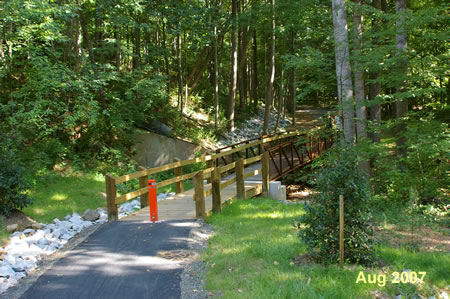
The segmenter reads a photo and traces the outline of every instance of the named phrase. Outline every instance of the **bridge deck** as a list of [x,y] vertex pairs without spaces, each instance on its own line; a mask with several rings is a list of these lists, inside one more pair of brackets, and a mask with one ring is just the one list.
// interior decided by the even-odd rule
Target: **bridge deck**
[[[195,219],[196,217],[195,203],[193,199],[194,193],[194,189],[192,189],[187,191],[177,194],[171,199],[167,199],[158,203],[158,216],[159,220],[170,220],[191,219]],[[121,221],[149,221],[150,218],[149,207],[146,207],[129,215],[121,219]],[[249,181],[245,181],[246,194],[253,196],[260,194],[262,190],[262,186],[261,182]],[[235,183],[223,189],[222,190],[222,203],[224,203],[228,200],[234,198],[236,195],[236,185]],[[206,207],[206,211],[209,212],[212,210],[212,196],[207,196],[205,199]],[[211,189],[211,184],[205,184],[205,191]]]

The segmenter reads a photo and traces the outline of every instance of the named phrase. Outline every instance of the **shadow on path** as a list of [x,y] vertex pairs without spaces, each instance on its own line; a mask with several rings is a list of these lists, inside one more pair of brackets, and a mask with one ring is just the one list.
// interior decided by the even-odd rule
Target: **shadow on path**
[[196,220],[165,221],[152,224],[148,222],[125,222],[119,221],[106,223],[75,248],[66,256],[58,261],[37,280],[26,292],[21,298],[43,298],[47,299],[58,298],[109,298],[180,298],[180,276],[183,270],[183,262],[165,259],[158,256],[157,251],[188,249],[188,236]]

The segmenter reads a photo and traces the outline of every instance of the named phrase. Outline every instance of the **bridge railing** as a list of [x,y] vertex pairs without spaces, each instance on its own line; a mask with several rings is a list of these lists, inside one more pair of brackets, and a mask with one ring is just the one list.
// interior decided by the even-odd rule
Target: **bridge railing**
[[[249,198],[262,193],[264,196],[268,196],[269,190],[269,153],[265,151],[265,153],[246,159],[241,158],[238,160],[225,166],[219,167],[215,167],[211,176],[211,189],[205,190],[204,180],[205,178],[205,171],[203,170],[196,173],[193,179],[194,185],[194,198],[197,218],[205,219],[207,215],[205,199],[211,195],[212,197],[212,212],[220,212],[222,209],[222,190],[235,183],[236,183],[236,197],[242,199]],[[253,187],[247,192],[245,189],[245,179],[251,177],[259,175],[261,173],[262,181],[262,185]],[[261,161],[261,167],[257,169],[253,169],[249,172],[245,172],[245,166],[255,163]],[[235,176],[225,181],[222,181],[222,174],[229,172],[230,170],[234,170]]]
[[[253,147],[261,147],[262,151],[265,151],[265,145],[287,138],[292,138],[301,134],[297,131],[280,133],[266,138],[255,138],[254,141],[244,142],[239,146],[230,146],[223,148],[217,154],[208,154],[202,157],[187,160],[179,161],[148,169],[139,166],[139,171],[118,177],[114,177],[113,175],[107,174],[105,178],[106,186],[106,193],[108,216],[110,220],[118,220],[118,204],[135,198],[141,196],[141,207],[148,206],[146,196],[148,193],[148,176],[174,169],[175,177],[156,183],[156,187],[158,188],[172,184],[174,184],[178,193],[183,191],[183,181],[189,179],[193,179],[199,171],[187,174],[183,174],[182,167],[192,164],[206,162],[206,169],[201,170],[203,179],[210,179],[215,166],[219,165],[219,159],[224,159],[226,164],[230,164],[225,159],[227,156],[240,155],[240,152],[246,151]],[[139,179],[139,189],[122,195],[117,196],[117,185],[123,183],[130,181],[135,179]],[[231,166],[228,170],[232,170]]]

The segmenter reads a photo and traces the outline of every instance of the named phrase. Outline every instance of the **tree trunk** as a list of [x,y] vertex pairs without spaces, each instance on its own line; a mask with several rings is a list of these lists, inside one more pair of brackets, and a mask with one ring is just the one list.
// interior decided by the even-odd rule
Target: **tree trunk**
[[333,17],[335,48],[336,69],[338,92],[339,101],[342,111],[344,130],[344,139],[348,142],[354,142],[354,114],[353,95],[351,71],[349,57],[348,36],[345,9],[345,0],[332,0]]
[[358,142],[363,139],[367,138],[367,115],[365,103],[365,90],[364,71],[358,60],[360,57],[360,52],[362,41],[362,30],[363,18],[361,14],[360,6],[362,5],[362,0],[355,0],[358,6],[355,11],[353,16],[354,34],[354,73],[355,89],[356,111],[356,138]]
[[189,85],[190,84],[192,79],[197,71],[198,67],[200,66],[203,59],[206,55],[208,52],[208,48],[209,47],[205,46],[197,59],[196,63],[195,63],[194,67],[190,73],[187,79],[187,85]]
[[232,15],[233,23],[231,39],[231,65],[232,67],[230,79],[230,92],[228,105],[227,118],[229,121],[229,129],[234,131],[235,126],[234,122],[235,114],[235,104],[237,88],[237,70],[238,66],[237,57],[236,22],[237,0],[232,0]]
[[253,33],[253,49],[252,70],[252,94],[254,106],[254,110],[255,114],[257,112],[258,100],[258,92],[257,63],[257,43],[256,30],[254,30]]
[[[406,0],[396,0],[396,13],[398,17],[396,24],[396,45],[398,60],[398,70],[401,82],[399,82],[396,92],[399,97],[395,103],[395,108],[396,118],[402,118],[407,116],[408,110],[408,100],[405,96],[407,80],[407,74],[408,68],[406,56],[407,48],[407,35],[405,25],[405,18],[404,14],[406,9]],[[396,131],[397,135],[396,143],[397,149],[397,153],[405,158],[407,154],[406,143],[406,139],[405,134],[407,130],[406,123],[404,120],[399,120],[399,124]]]
[[179,32],[177,35],[177,58],[178,78],[178,101],[180,109],[180,112],[182,115],[183,111],[183,81],[182,74],[181,55],[181,35]]
[[135,30],[135,44],[133,60],[133,69],[136,70],[140,68],[141,62],[141,56],[140,52],[141,44],[141,33],[140,24],[137,24]]
[[118,73],[120,70],[120,61],[121,53],[120,49],[121,45],[120,42],[120,38],[118,30],[118,28],[117,27],[114,33],[114,36],[116,43],[115,63],[116,69]]
[[269,130],[268,130],[271,106],[273,101],[273,86],[275,75],[275,32],[276,28],[275,15],[275,0],[271,0],[272,12],[272,24],[271,41],[270,60],[269,64],[270,76],[268,77],[267,86],[265,94],[265,108],[263,128],[263,133],[264,135],[268,134]]
[[[294,65],[289,71],[289,110],[291,111],[292,115],[292,123],[295,127],[296,121],[296,88],[295,84],[296,76],[296,69]],[[291,55],[295,55],[295,37],[296,33],[293,29],[291,33],[291,38],[290,53]]]
[[218,61],[217,57],[218,45],[217,32],[217,28],[215,25],[214,30],[214,39],[215,37],[214,46],[214,85],[215,105],[215,130],[219,129],[218,128],[219,122],[219,93],[218,72],[218,64],[217,66]]
[[170,72],[169,67],[168,50],[166,44],[166,25],[163,19],[162,20],[162,36],[163,40],[162,41],[164,50],[165,48],[164,54],[165,68],[167,80],[167,96],[169,96],[170,92]]
[[277,132],[282,112],[282,109],[284,105],[283,96],[283,80],[284,72],[282,69],[281,73],[280,82],[278,93],[278,104],[277,117],[276,124],[274,130],[274,132]]
[[[200,80],[208,65],[213,58],[214,51],[212,50],[210,50],[208,55],[201,68],[195,77],[195,78],[190,87],[190,91],[189,94],[193,94],[195,88]],[[223,40],[224,35],[223,34],[219,36],[219,40],[218,44],[220,44],[224,41]]]
[[[381,92],[381,85],[379,81],[377,81],[379,76],[379,70],[371,71],[369,77],[371,82],[369,88],[369,101],[373,102],[376,98]],[[374,124],[377,128],[375,129],[378,130],[381,123],[381,105],[378,103],[374,103],[370,105],[369,118]],[[372,141],[378,143],[380,142],[380,135],[377,131],[373,133],[369,133],[369,136]],[[381,11],[381,0],[374,0],[372,3],[373,7]],[[372,20],[372,27],[377,27],[377,22]],[[374,39],[372,44],[376,45],[378,44],[378,40]]]

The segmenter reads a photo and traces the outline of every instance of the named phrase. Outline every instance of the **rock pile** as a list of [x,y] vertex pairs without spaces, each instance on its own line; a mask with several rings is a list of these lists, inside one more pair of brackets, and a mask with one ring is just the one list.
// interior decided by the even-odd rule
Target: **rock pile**
[[[84,229],[94,224],[101,224],[107,221],[107,213],[105,209],[100,208],[96,210],[87,210],[80,216],[77,212],[71,215],[67,215],[64,220],[54,219],[53,223],[47,224],[42,223],[23,231],[17,231],[11,234],[9,238],[9,244],[5,247],[0,249],[0,295],[10,287],[18,283],[18,281],[34,271],[37,266],[37,262],[45,256],[53,254],[59,249],[63,248],[66,243],[73,237]],[[141,208],[139,197],[138,199],[124,203],[119,206],[119,219]],[[171,192],[158,194],[158,201],[172,198],[176,194]]]
[[100,209],[95,211],[91,210],[86,211],[82,216],[76,213],[66,216],[64,220],[54,219],[53,223],[47,224],[40,223],[39,229],[30,228],[20,232],[15,232],[9,236],[9,243],[2,251],[0,266],[0,294],[8,288],[33,271],[37,266],[37,262],[44,256],[52,254],[57,250],[61,248],[76,234],[85,228],[90,226],[95,223],[104,223],[107,219],[106,210]]
[[[264,109],[260,108],[256,114],[250,119],[233,131],[225,135],[226,137],[219,140],[216,147],[222,147],[243,141],[260,136],[263,131],[264,113]],[[269,123],[269,130],[273,130],[276,124],[277,116],[277,112],[273,109],[270,114]],[[282,116],[279,123],[278,131],[284,131],[291,125],[291,121],[287,119],[283,120]]]

